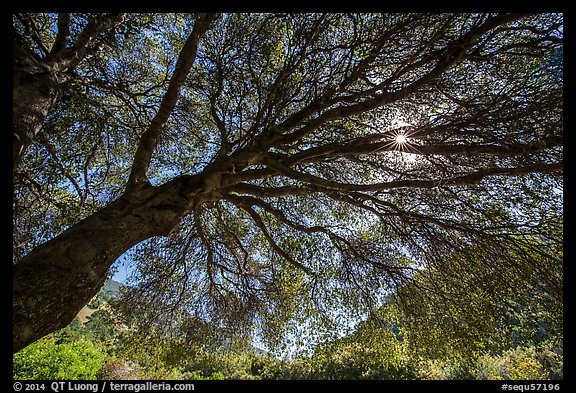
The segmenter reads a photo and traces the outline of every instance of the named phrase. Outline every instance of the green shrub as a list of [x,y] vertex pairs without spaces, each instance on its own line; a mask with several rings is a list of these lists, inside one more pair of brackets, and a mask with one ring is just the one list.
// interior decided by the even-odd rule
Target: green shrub
[[544,369],[544,367],[536,360],[536,352],[534,348],[529,348],[525,349],[517,349],[506,352],[504,356],[505,361],[503,369],[501,369],[501,374],[503,379],[516,380],[535,380],[548,379],[548,374]]
[[475,360],[460,358],[453,358],[446,360],[421,359],[417,366],[417,372],[418,378],[425,379],[450,380],[474,379],[479,380],[535,380],[562,379],[563,371],[563,358],[547,347],[519,347],[507,351],[500,355],[483,354]]
[[508,350],[501,356],[490,356],[486,355],[480,358],[476,366],[474,373],[475,379],[510,380],[544,380],[553,378],[558,379],[562,379],[562,357],[545,348],[527,347]]
[[318,348],[311,357],[301,358],[293,362],[287,368],[285,376],[290,379],[354,380],[363,379],[379,379],[388,380],[411,379],[416,378],[416,371],[410,363],[403,352],[402,345],[389,330],[365,326],[361,332],[352,336],[332,342]]
[[57,344],[51,341],[42,341],[42,340],[28,346],[17,353],[13,357],[13,379],[46,379],[59,380],[63,379],[76,380],[92,380],[96,379],[96,373],[101,367],[106,355],[97,349],[92,342],[86,341],[77,341],[61,344]]
[[183,379],[186,380],[223,380],[225,379],[224,375],[220,372],[215,372],[207,376],[205,376],[199,371],[194,371],[192,372],[187,372],[183,375]]

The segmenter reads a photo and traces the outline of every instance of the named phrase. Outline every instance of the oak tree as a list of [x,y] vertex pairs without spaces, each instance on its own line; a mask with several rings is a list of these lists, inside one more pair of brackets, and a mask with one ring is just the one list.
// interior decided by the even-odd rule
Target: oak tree
[[312,315],[335,322],[339,315],[371,312],[391,293],[410,294],[416,288],[433,293],[439,308],[461,295],[460,274],[471,292],[497,286],[504,297],[526,281],[550,302],[562,303],[561,238],[563,149],[562,120],[562,15],[556,14],[174,14],[62,14],[14,14],[13,19],[13,216],[14,223],[13,320],[14,351],[67,324],[102,286],[113,263],[130,249],[136,264],[133,309],[171,316],[180,323],[188,316],[242,333],[257,331],[272,337],[296,319]]

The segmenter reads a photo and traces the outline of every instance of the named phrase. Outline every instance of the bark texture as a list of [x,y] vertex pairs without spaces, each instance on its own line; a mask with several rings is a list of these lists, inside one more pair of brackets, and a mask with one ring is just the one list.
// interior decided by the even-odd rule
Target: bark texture
[[[300,263],[294,253],[277,239],[290,233],[321,234],[346,260],[386,272],[393,282],[411,278],[401,272],[412,267],[390,263],[380,249],[319,220],[322,215],[300,218],[303,209],[291,208],[292,202],[266,199],[305,196],[307,204],[318,193],[322,204],[336,211],[343,204],[373,215],[391,230],[383,239],[407,239],[421,250],[451,249],[454,233],[490,237],[513,226],[480,205],[495,195],[485,188],[472,197],[469,186],[460,195],[455,187],[476,185],[491,177],[516,176],[532,173],[561,173],[562,167],[561,107],[554,83],[547,92],[525,82],[507,62],[506,50],[515,49],[530,59],[548,52],[541,46],[556,39],[549,30],[526,28],[532,34],[498,44],[497,36],[525,28],[507,25],[523,18],[519,13],[468,17],[456,37],[449,26],[460,18],[450,14],[438,25],[434,18],[416,16],[389,19],[389,28],[352,39],[350,43],[323,41],[325,33],[334,38],[329,15],[310,16],[314,22],[294,19],[308,28],[294,30],[286,41],[295,43],[277,71],[269,65],[285,50],[272,50],[280,41],[266,31],[268,20],[245,19],[256,27],[234,38],[233,18],[198,13],[194,27],[178,57],[159,108],[138,141],[124,195],[37,248],[13,266],[13,351],[17,351],[43,336],[67,325],[103,285],[110,267],[126,250],[151,237],[168,235],[189,212],[194,212],[194,234],[204,247],[209,280],[213,269],[236,279],[240,289],[252,260],[241,236],[232,233],[229,219],[220,217],[213,228],[203,227],[202,209],[218,209],[220,200],[244,213],[243,221],[253,230],[245,241],[260,231],[270,251],[311,276],[317,271]],[[24,40],[13,39],[13,162],[15,171],[28,146],[38,137],[58,163],[57,150],[50,144],[49,135],[38,135],[49,110],[70,86],[79,83],[74,70],[79,62],[97,54],[123,18],[122,14],[94,15],[71,43],[71,15],[61,13],[52,50],[35,37],[42,49],[25,49]],[[206,164],[200,174],[180,176],[156,187],[148,181],[148,170],[163,135],[171,149],[216,142],[208,133],[214,131],[220,139],[218,152],[198,151]],[[411,142],[395,144],[399,129],[370,124],[373,110],[398,108],[410,114],[416,103],[438,99],[439,115],[426,121],[426,115],[402,132]],[[495,72],[491,66],[499,61],[509,96],[492,89],[490,79],[468,89],[470,72]],[[390,150],[429,158],[416,161],[418,168],[390,161],[383,154]],[[430,23],[429,30],[399,51],[395,41]],[[199,82],[185,83],[200,52],[204,71],[196,74]],[[180,119],[190,116],[187,127],[173,126],[169,120],[175,109]],[[314,57],[330,52],[335,63],[329,67]],[[268,274],[252,269],[249,277],[266,282]],[[414,188],[414,203],[405,202],[404,188]],[[176,159],[170,173],[189,173],[193,168],[179,168]],[[177,105],[183,86],[188,90],[185,101],[181,108]],[[223,30],[205,35],[214,20]],[[66,176],[82,196],[83,192],[73,176]],[[271,44],[259,47],[260,31]],[[83,167],[88,196],[88,159]],[[189,125],[207,127],[196,135]],[[213,242],[228,250],[217,255]],[[159,157],[169,161],[171,150]],[[401,53],[396,60],[389,53]]]
[[44,120],[54,103],[59,100],[63,93],[56,74],[49,71],[21,48],[16,43],[13,47],[14,61],[13,70],[13,170],[17,168],[24,153],[40,130]]
[[53,105],[62,97],[64,90],[63,84],[70,78],[67,72],[72,71],[81,62],[99,52],[105,42],[103,38],[98,41],[97,37],[104,32],[109,32],[105,36],[114,34],[116,29],[123,19],[124,14],[113,14],[103,15],[96,18],[92,17],[78,37],[75,43],[68,48],[70,18],[70,14],[60,14],[58,24],[58,33],[51,50],[47,49],[38,36],[33,37],[44,53],[43,59],[28,48],[26,43],[18,32],[13,30],[13,172],[17,169],[24,154],[42,127],[42,124]]
[[41,337],[68,324],[99,290],[107,277],[108,269],[117,258],[134,245],[153,236],[166,235],[192,207],[191,198],[184,198],[184,189],[189,196],[199,192],[193,177],[179,177],[159,187],[150,187],[128,197],[123,196],[34,250],[13,267],[13,352],[17,351]]
[[[162,126],[174,108],[181,86],[195,59],[199,40],[214,19],[215,14],[199,14],[194,29],[181,54],[159,113],[143,136],[134,160],[134,166],[126,192],[123,196],[65,231],[51,240],[37,247],[13,267],[13,352],[17,351],[45,335],[67,325],[100,289],[107,277],[109,269],[116,259],[133,246],[151,237],[168,234],[193,207],[194,203],[210,198],[210,191],[217,187],[221,178],[221,164],[211,166],[211,170],[205,172],[201,182],[198,176],[182,176],[155,188],[146,180],[146,170]],[[97,39],[100,33],[114,34],[115,29],[123,18],[123,14],[111,14],[92,17],[73,45],[67,47],[70,30],[70,14],[60,14],[58,21],[58,34],[50,52],[42,46],[47,57],[42,59],[26,49],[19,34],[15,33],[13,43],[13,172],[17,169],[23,155],[41,129],[47,114],[63,93],[63,84],[68,78],[66,72],[72,70],[80,61],[97,53],[105,42],[103,38]]]

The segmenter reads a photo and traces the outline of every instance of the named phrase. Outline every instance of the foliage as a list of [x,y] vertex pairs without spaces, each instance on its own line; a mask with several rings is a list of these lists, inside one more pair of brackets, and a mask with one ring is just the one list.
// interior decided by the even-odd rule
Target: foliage
[[13,362],[13,375],[14,379],[30,379],[43,380],[58,379],[83,380],[96,379],[96,374],[103,364],[106,354],[102,352],[90,341],[74,341],[58,344],[51,340],[43,340],[32,344],[14,355]]
[[137,363],[128,361],[124,359],[116,359],[107,361],[98,371],[96,376],[98,380],[137,380],[142,379],[142,371],[139,367]]
[[[402,378],[542,377],[554,375],[524,349],[562,340],[563,254],[563,18],[562,14],[443,13],[377,14],[330,13],[304,14],[244,13],[215,15],[193,14],[73,14],[30,13],[13,15],[13,49],[29,56],[14,64],[14,72],[26,73],[21,64],[38,64],[47,72],[31,74],[32,79],[52,76],[61,93],[39,125],[14,172],[13,209],[14,266],[48,243],[57,245],[62,233],[73,234],[79,222],[129,234],[131,228],[151,228],[140,241],[118,236],[118,250],[128,250],[133,269],[130,287],[107,314],[99,297],[91,305],[100,308],[85,327],[77,324],[53,335],[57,349],[88,337],[112,355],[102,375],[112,377],[136,361],[138,376],[158,378]],[[278,356],[295,347],[309,346],[307,354],[288,365],[242,354],[255,338]],[[100,213],[112,202],[131,207],[130,214],[109,229]],[[98,244],[86,270],[96,266],[102,275],[113,262],[108,244]],[[145,205],[151,196],[165,196],[166,204]],[[159,227],[171,213],[170,228]],[[369,320],[353,333],[356,322]],[[98,243],[98,235],[85,241]]]
[[186,380],[225,380],[224,375],[220,372],[215,372],[206,377],[202,375],[203,374],[199,371],[195,371],[191,372],[185,372],[183,375],[183,379]]
[[354,334],[318,347],[313,356],[297,359],[288,366],[284,376],[293,379],[386,379],[414,379],[416,375],[412,364],[406,356],[404,345],[400,342],[388,327],[367,323],[359,328]]
[[[562,336],[562,308],[561,255],[550,254],[541,257],[540,267],[530,270],[530,265],[519,263],[520,256],[514,249],[515,245],[500,241],[495,243],[477,244],[449,254],[430,256],[434,261],[431,267],[418,273],[414,281],[394,294],[394,303],[387,309],[403,329],[403,333],[409,344],[418,354],[433,358],[442,357],[448,353],[473,359],[480,353],[496,353],[520,346],[534,346],[546,341],[558,343]],[[506,280],[515,290],[499,285],[502,279]],[[554,294],[557,298],[553,300],[543,293]],[[501,246],[507,249],[498,251]],[[428,328],[422,329],[423,323]],[[534,240],[532,244],[540,243]]]
[[519,347],[507,350],[501,355],[484,354],[473,361],[461,359],[439,360],[421,359],[417,368],[418,378],[442,380],[464,379],[487,380],[540,380],[553,379],[557,380],[563,378],[563,362],[561,357],[545,345],[536,347]]
[[[102,316],[83,325],[76,322],[17,353],[14,357],[14,379],[92,379],[123,380],[146,379],[211,380],[273,380],[296,379],[302,380],[411,379],[506,379],[511,380],[534,379],[563,379],[563,359],[557,348],[557,344],[548,336],[537,345],[518,346],[513,337],[508,336],[510,348],[500,353],[480,352],[474,357],[465,356],[455,348],[446,347],[442,356],[426,357],[432,353],[425,345],[435,345],[435,341],[421,342],[422,346],[418,352],[409,341],[411,335],[407,329],[400,329],[390,320],[395,314],[383,309],[357,326],[352,334],[325,343],[315,348],[312,354],[294,354],[292,359],[280,360],[268,353],[258,353],[250,348],[227,348],[202,345],[200,341],[185,341],[176,337],[169,338],[148,331],[143,335],[136,330],[114,330],[118,327],[113,320]],[[450,329],[443,329],[443,339],[452,343]],[[98,312],[105,315],[112,311],[103,306]]]

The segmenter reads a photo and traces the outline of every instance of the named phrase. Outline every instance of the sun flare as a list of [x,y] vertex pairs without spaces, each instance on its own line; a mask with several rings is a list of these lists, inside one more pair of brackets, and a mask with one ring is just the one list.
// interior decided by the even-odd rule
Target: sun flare
[[405,134],[397,134],[395,138],[395,142],[400,145],[407,143],[407,138]]

